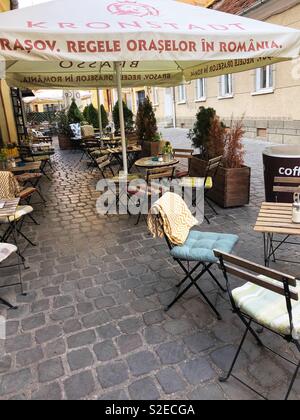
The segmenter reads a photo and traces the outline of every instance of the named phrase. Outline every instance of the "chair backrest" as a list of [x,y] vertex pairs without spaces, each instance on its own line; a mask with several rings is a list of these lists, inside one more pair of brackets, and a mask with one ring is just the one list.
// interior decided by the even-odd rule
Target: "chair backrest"
[[274,183],[273,192],[280,193],[289,193],[293,194],[296,193],[300,193],[300,178],[298,177],[275,177],[274,179]]
[[150,169],[147,170],[146,181],[148,183],[153,180],[159,180],[165,178],[172,180],[174,177],[175,170],[175,166],[171,166],[173,167],[164,167],[160,168]]
[[220,260],[219,268],[223,270],[226,279],[228,273],[243,280],[249,282],[273,292],[290,299],[297,301],[299,300],[298,292],[294,289],[290,289],[290,287],[297,287],[297,282],[296,277],[262,266],[241,258],[216,250],[214,250],[214,255]]
[[186,159],[190,160],[192,158],[194,150],[192,149],[187,149],[173,148],[174,156],[177,159]]
[[211,159],[208,162],[206,170],[205,179],[209,178],[207,177],[211,177],[214,178],[215,177],[220,166],[222,162],[223,156],[218,156],[218,157]]
[[131,133],[126,136],[127,142],[127,143],[129,146],[138,145],[140,142],[138,137],[136,133]]
[[108,154],[105,155],[100,157],[99,156],[96,160],[96,162],[100,170],[104,170],[103,169],[111,164],[110,155]]

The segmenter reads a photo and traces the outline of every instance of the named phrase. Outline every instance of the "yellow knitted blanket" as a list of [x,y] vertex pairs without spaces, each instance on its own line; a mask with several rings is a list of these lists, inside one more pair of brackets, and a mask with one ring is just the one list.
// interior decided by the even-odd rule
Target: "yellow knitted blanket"
[[0,199],[12,199],[18,197],[20,193],[20,187],[17,181],[12,173],[7,171],[0,171]]
[[189,234],[191,228],[199,223],[195,217],[194,218],[183,199],[178,194],[167,192],[157,201],[155,203],[150,210],[147,221],[148,227],[154,238],[155,237],[163,237],[165,233],[171,243],[175,245],[180,245],[184,244]]

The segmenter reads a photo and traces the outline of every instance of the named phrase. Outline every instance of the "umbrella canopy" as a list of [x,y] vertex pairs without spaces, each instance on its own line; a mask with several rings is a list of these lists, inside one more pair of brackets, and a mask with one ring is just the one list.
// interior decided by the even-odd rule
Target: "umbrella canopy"
[[[39,90],[34,92],[34,96],[28,97],[23,98],[23,100],[26,104],[39,103],[59,102],[63,102],[64,100],[64,95],[63,90]],[[82,100],[89,99],[92,97],[91,93],[86,91],[80,91],[80,97]]]
[[7,61],[7,71],[6,78],[9,84],[27,87],[70,87],[99,88],[112,87],[117,85],[114,62],[119,61],[124,63],[122,67],[122,83],[123,87],[148,86],[170,86],[202,77],[216,76],[221,74],[238,72],[267,65],[299,56],[300,44],[300,31],[171,0],[101,0],[87,0],[83,1],[65,0],[57,0],[27,8],[0,14],[0,57]]

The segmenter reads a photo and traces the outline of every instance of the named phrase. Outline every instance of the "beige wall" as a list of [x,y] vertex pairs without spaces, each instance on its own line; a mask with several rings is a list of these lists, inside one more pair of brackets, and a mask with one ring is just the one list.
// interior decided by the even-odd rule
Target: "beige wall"
[[[193,123],[195,115],[199,106],[214,107],[223,119],[230,120],[232,116],[236,118],[244,116],[248,137],[257,137],[257,129],[267,129],[264,134],[268,140],[280,143],[300,143],[300,59],[298,63],[291,62],[274,65],[274,93],[253,96],[252,94],[255,90],[255,70],[233,75],[233,98],[219,100],[219,78],[211,78],[206,80],[206,93],[207,97],[205,102],[195,102],[196,92],[195,81],[187,85],[187,100],[185,104],[176,104],[177,126],[183,124],[189,128]],[[278,15],[271,17],[267,21],[278,24],[300,29],[300,3],[298,5]],[[165,95],[164,89],[159,89],[159,105],[156,109],[156,114],[159,122],[168,123],[165,119],[164,99]],[[297,65],[298,80],[292,76]],[[178,93],[176,87],[176,98]]]
[[[17,135],[12,105],[10,93],[10,90],[5,82],[6,81],[0,81],[0,128],[2,136],[4,143],[17,142]],[[10,0],[0,0],[0,13],[10,10]]]

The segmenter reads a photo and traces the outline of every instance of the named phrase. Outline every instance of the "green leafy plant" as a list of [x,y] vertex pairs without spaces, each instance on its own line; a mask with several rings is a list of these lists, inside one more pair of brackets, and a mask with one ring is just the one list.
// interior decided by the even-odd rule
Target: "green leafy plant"
[[74,99],[73,99],[67,115],[69,123],[69,124],[73,124],[80,123],[82,122],[84,118],[77,105]]
[[[95,105],[91,104],[87,106],[86,106],[83,112],[83,115],[86,121],[95,128],[99,128],[99,119],[98,110],[93,106]],[[103,105],[101,105],[101,109],[102,129],[104,129],[108,124],[108,120],[107,113]]]
[[192,142],[194,147],[200,150],[201,157],[208,160],[208,144],[210,140],[210,130],[214,119],[216,115],[216,111],[212,108],[201,107],[196,115],[196,121],[193,128],[189,132],[188,137]]
[[162,153],[165,154],[172,154],[173,152],[173,148],[171,143],[170,142],[166,142],[164,146],[163,145]]
[[68,137],[72,135],[71,132],[70,125],[67,113],[63,110],[64,111],[59,111],[57,114],[56,119],[58,126],[58,133],[59,135]]
[[157,122],[151,101],[148,96],[144,101],[144,102],[139,104],[139,106],[136,118],[136,128],[137,136],[142,143],[143,141],[156,142],[161,140],[160,134],[158,133]]
[[7,150],[6,148],[2,148],[1,150],[0,148],[0,161],[2,162],[6,162],[7,160]]
[[[128,132],[132,131],[133,125],[134,125],[133,120],[133,114],[131,110],[130,110],[125,102],[123,102],[123,110],[125,125],[125,131]],[[120,133],[120,127],[119,108],[119,102],[117,102],[114,107],[113,110],[113,119],[116,131]]]

